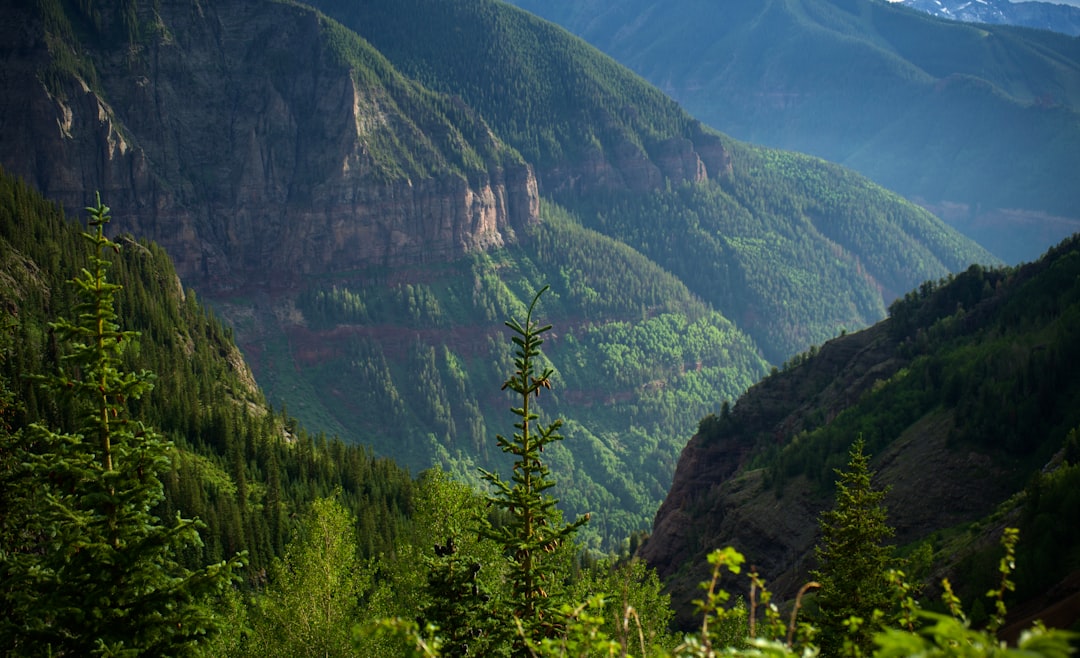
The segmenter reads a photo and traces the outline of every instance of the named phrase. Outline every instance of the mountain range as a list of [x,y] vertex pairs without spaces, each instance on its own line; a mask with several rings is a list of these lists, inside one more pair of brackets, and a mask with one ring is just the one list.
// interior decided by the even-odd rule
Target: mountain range
[[1050,246],[1080,229],[1080,191],[1072,174],[1080,168],[1080,47],[1075,37],[1009,26],[976,25],[942,19],[882,0],[736,0],[720,3],[692,2],[675,5],[644,0],[613,3],[600,0],[520,0],[515,4],[568,28],[664,90],[702,122],[742,140],[809,153],[852,168],[928,208],[1011,264],[1036,258]]
[[[875,486],[887,489],[888,515],[909,579],[928,584],[922,595],[933,599],[940,578],[948,575],[978,624],[985,611],[980,600],[996,570],[996,539],[1005,524],[1022,529],[1011,627],[1024,628],[1036,617],[1059,627],[1074,623],[1080,481],[1080,384],[1074,368],[1080,308],[1080,243],[1075,237],[1051,250],[1038,262],[1014,268],[977,268],[914,289],[890,305],[890,318],[866,330],[845,334],[790,360],[730,405],[702,418],[695,436],[682,451],[674,482],[639,553],[663,574],[687,625],[694,581],[706,567],[701,555],[719,545],[734,545],[750,558],[782,601],[807,578],[818,513],[830,505],[830,469],[841,467],[852,437],[862,437],[874,456]],[[263,585],[273,559],[280,556],[300,510],[316,497],[334,495],[355,515],[362,558],[391,554],[416,539],[417,505],[426,481],[361,448],[309,433],[288,415],[271,412],[227,329],[201,306],[192,290],[184,291],[163,249],[122,235],[109,272],[124,284],[118,299],[122,325],[142,332],[125,353],[125,363],[160,373],[149,396],[129,402],[136,417],[155,426],[175,444],[166,473],[163,518],[181,510],[206,522],[202,545],[184,559],[206,562],[248,551],[248,585]],[[70,273],[85,264],[86,253],[75,224],[24,184],[0,171],[0,307],[6,311],[0,343],[0,440],[8,441],[30,422],[59,423],[70,413],[63,400],[36,393],[35,375],[53,371],[58,357],[47,322],[71,314]],[[6,503],[19,482],[8,452],[0,450],[0,499]],[[6,540],[16,537],[20,508],[0,504],[0,525]],[[744,582],[726,582],[726,587],[745,592]],[[556,477],[568,476],[557,459]],[[602,508],[596,520],[615,513]]]
[[[249,551],[248,584],[262,586],[303,505],[333,494],[356,516],[363,558],[392,554],[410,531],[420,479],[408,474],[437,464],[468,480],[478,467],[502,468],[492,435],[504,430],[510,400],[499,389],[514,366],[502,321],[520,316],[541,285],[552,284],[537,313],[553,326],[542,349],[553,383],[540,400],[542,418],[562,417],[565,441],[545,453],[566,513],[596,512],[583,544],[606,549],[655,522],[639,553],[660,571],[685,611],[709,549],[731,543],[747,554],[781,598],[798,586],[811,566],[816,515],[830,503],[833,475],[856,436],[864,438],[913,580],[932,582],[949,574],[967,602],[980,599],[998,558],[988,550],[1003,524],[1021,527],[1018,592],[1038,614],[1075,592],[1080,390],[1073,365],[1080,356],[1080,243],[1067,239],[1031,263],[1008,268],[924,210],[851,171],[809,156],[746,144],[707,127],[632,73],[552,24],[501,3],[422,0],[307,5],[251,0],[98,4],[45,0],[14,6],[0,29],[0,163],[0,439],[34,421],[57,427],[74,410],[37,392],[32,375],[54,371],[62,356],[48,322],[73,312],[69,279],[87,258],[70,221],[100,191],[112,209],[119,248],[109,278],[123,284],[116,303],[125,327],[142,331],[124,352],[124,367],[157,372],[155,390],[130,410],[174,440],[160,516],[198,515],[210,528],[190,558],[204,563]],[[0,504],[4,540],[20,536],[17,513]],[[18,468],[0,451],[1,499]]]
[[1072,36],[1080,36],[1080,7],[1071,5],[1046,2],[1013,2],[1009,0],[896,0],[901,4],[940,17],[964,22],[1013,25],[1059,32]]
[[366,445],[416,471],[438,464],[469,480],[478,467],[499,468],[493,438],[507,400],[498,390],[510,366],[501,321],[518,315],[541,284],[553,286],[541,311],[557,328],[546,350],[558,374],[556,390],[542,408],[565,419],[566,442],[549,455],[560,476],[558,494],[570,513],[607,509],[591,540],[607,544],[644,528],[667,490],[679,448],[698,418],[738,395],[776,363],[816,342],[881,319],[889,301],[923,281],[996,259],[932,215],[848,170],[807,156],[750,146],[707,128],[655,88],[561,29],[503,3],[421,0],[308,5],[234,0],[196,8],[182,0],[85,6],[52,0],[14,7],[0,40],[6,74],[0,104],[2,166],[76,214],[99,190],[115,215],[114,230],[157,241],[171,256],[182,279],[227,320],[269,399],[308,426]]

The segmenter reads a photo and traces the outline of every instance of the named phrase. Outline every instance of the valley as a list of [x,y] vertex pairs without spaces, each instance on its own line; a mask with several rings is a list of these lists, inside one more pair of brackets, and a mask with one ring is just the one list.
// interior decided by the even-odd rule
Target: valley
[[[954,24],[875,0],[797,0],[665,10],[657,5],[476,0],[267,0],[82,2],[42,0],[14,5],[0,28],[0,289],[0,574],[14,574],[0,610],[0,634],[17,656],[44,645],[64,656],[85,654],[93,631],[58,631],[91,616],[36,601],[34,591],[79,592],[64,557],[98,521],[68,525],[65,514],[112,519],[97,485],[129,476],[142,531],[191,517],[195,541],[171,550],[168,569],[218,569],[198,621],[181,623],[195,654],[255,656],[286,646],[331,655],[394,655],[438,626],[445,654],[526,655],[514,623],[602,594],[640,611],[642,655],[697,657],[677,636],[700,627],[699,595],[725,545],[748,556],[780,602],[791,601],[819,566],[820,523],[856,438],[864,443],[907,576],[933,598],[947,576],[976,624],[996,623],[983,594],[993,587],[1003,529],[1018,527],[1013,623],[1068,604],[1080,548],[1078,523],[1080,262],[1078,171],[1080,55],[1075,39],[1019,28]],[[118,346],[99,363],[153,383],[152,390],[103,402],[80,400],[87,349],[54,323],[92,317]],[[78,228],[101,203],[112,216],[97,243],[111,265],[98,271]],[[71,277],[95,277],[120,326],[140,334],[113,334],[111,310],[87,306]],[[153,465],[113,471],[108,436],[116,431],[117,461],[153,449]],[[530,629],[549,640],[589,622],[588,615]],[[516,323],[532,318],[543,343],[526,357]],[[595,622],[625,650],[632,639],[611,615]],[[102,616],[125,610],[105,582]],[[515,380],[538,385],[523,407]],[[125,648],[123,630],[93,650]],[[722,586],[741,595],[745,577]]]
[[[76,214],[96,188],[110,201],[118,231],[157,241],[171,254],[181,278],[231,324],[272,404],[310,427],[371,448],[417,472],[436,465],[474,483],[478,467],[491,468],[499,380],[508,365],[501,321],[516,316],[537,286],[553,286],[543,312],[561,329],[550,354],[567,395],[553,397],[543,408],[566,419],[570,439],[554,453],[568,476],[557,492],[568,512],[609,509],[608,527],[589,539],[595,547],[611,547],[647,527],[669,484],[679,447],[701,417],[736,397],[775,364],[815,343],[880,320],[890,300],[923,281],[996,258],[928,213],[849,171],[810,157],[743,144],[707,128],[641,79],[558,28],[504,4],[416,3],[319,4],[329,17],[299,5],[235,3],[192,16],[182,1],[140,10],[145,31],[125,34],[120,14],[90,16],[49,3],[56,22],[21,37],[37,58],[18,57],[5,98],[13,134],[50,136],[40,146],[4,149],[3,165]],[[74,63],[54,54],[58,35],[79,44]],[[55,116],[70,117],[58,134]]]

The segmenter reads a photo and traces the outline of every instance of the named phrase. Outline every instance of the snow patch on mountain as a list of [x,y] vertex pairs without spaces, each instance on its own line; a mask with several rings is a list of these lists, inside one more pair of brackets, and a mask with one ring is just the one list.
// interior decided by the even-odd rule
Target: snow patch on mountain
[[1013,25],[1054,31],[1074,36],[1080,35],[1080,0],[1061,0],[1054,2],[1035,0],[888,0],[937,16],[957,21]]

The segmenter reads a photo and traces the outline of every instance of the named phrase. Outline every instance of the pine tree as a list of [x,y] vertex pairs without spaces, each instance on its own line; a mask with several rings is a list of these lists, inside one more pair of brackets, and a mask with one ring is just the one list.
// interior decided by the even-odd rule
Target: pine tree
[[156,656],[193,654],[198,644],[217,629],[218,622],[209,602],[234,580],[241,558],[191,571],[177,563],[184,548],[199,544],[199,521],[177,517],[166,525],[152,513],[164,499],[159,474],[168,472],[173,446],[149,427],[129,417],[127,403],[151,390],[152,374],[121,371],[124,346],[137,334],[120,330],[113,300],[120,286],[107,281],[106,251],[120,248],[103,234],[110,212],[99,200],[89,209],[91,232],[82,233],[93,246],[88,265],[75,280],[74,320],[63,319],[51,325],[65,352],[59,374],[39,379],[49,394],[66,400],[73,410],[74,425],[57,431],[39,424],[29,426],[17,448],[22,469],[16,481],[18,502],[33,521],[23,529],[20,545],[0,549],[0,575],[5,584],[0,603],[8,611],[0,626],[0,644],[8,655],[88,656],[93,655]]
[[[521,398],[521,406],[510,409],[519,419],[514,425],[517,430],[511,440],[497,434],[497,443],[502,451],[516,456],[511,481],[507,483],[497,474],[481,469],[482,477],[495,488],[488,500],[496,510],[505,513],[507,521],[496,527],[485,517],[483,534],[498,543],[510,565],[510,598],[513,616],[519,621],[526,639],[533,641],[552,635],[557,629],[555,612],[559,603],[560,574],[553,557],[588,519],[588,515],[566,525],[556,507],[558,501],[545,492],[555,483],[541,457],[544,447],[563,438],[558,432],[562,420],[556,420],[546,425],[533,423],[539,419],[532,402],[544,388],[551,389],[552,368],[537,372],[537,361],[541,355],[542,334],[551,329],[551,325],[539,326],[533,319],[536,303],[548,287],[544,286],[534,297],[528,309],[523,326],[513,319],[505,323],[514,333],[512,340],[515,345],[514,374],[502,386]],[[518,646],[518,650],[527,655],[527,647]]]
[[869,468],[869,457],[863,453],[864,445],[861,436],[851,447],[846,471],[838,471],[834,509],[823,513],[819,520],[822,540],[814,549],[820,568],[810,573],[821,585],[817,598],[819,609],[817,623],[822,633],[821,644],[824,655],[868,655],[873,647],[872,637],[881,627],[882,613],[887,613],[892,606],[892,593],[886,575],[892,563],[892,547],[883,543],[893,535],[893,530],[887,523],[883,500],[886,492],[872,488],[872,472]]

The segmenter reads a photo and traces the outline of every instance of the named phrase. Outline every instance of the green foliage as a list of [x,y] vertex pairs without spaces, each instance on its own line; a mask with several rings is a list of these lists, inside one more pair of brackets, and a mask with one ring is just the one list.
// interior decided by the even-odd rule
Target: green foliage
[[[394,598],[398,601],[409,598],[404,579],[421,577],[425,580],[420,588],[419,605],[402,607],[394,612],[402,616],[418,610],[417,619],[437,624],[443,656],[488,655],[505,655],[508,629],[502,614],[506,565],[501,561],[501,546],[477,534],[477,520],[488,513],[487,501],[479,492],[450,478],[439,470],[429,470],[421,474],[413,522],[414,534],[410,539],[410,548],[400,547],[398,556],[402,577],[394,587]],[[416,573],[418,564],[424,566],[420,574]]]
[[1076,237],[1050,250],[1044,260],[1018,268],[985,268],[973,266],[961,274],[927,282],[893,303],[885,329],[903,368],[878,382],[829,422],[812,425],[768,460],[773,483],[779,488],[785,480],[803,474],[825,486],[848,436],[862,436],[871,450],[880,451],[918,421],[943,409],[951,411],[956,419],[949,438],[951,446],[975,448],[1003,461],[1021,459],[1026,466],[1017,470],[1019,490],[1028,476],[1019,474],[1041,467],[1060,448],[1070,428],[1080,423],[1080,385],[1069,365],[1077,356],[1077,320],[1080,316],[1080,291],[1076,277],[1080,270]]
[[360,597],[370,588],[371,573],[359,558],[355,533],[356,521],[344,506],[333,499],[320,498],[314,501],[301,520],[296,534],[270,572],[268,587],[257,599],[249,614],[250,640],[244,644],[240,655],[263,656],[272,654],[295,656],[348,655],[352,644],[352,625],[358,614]]
[[869,652],[874,634],[882,627],[881,614],[890,614],[893,603],[892,590],[886,577],[892,562],[892,548],[883,543],[894,534],[887,522],[883,500],[886,492],[873,489],[871,482],[873,473],[869,468],[869,457],[863,453],[864,444],[861,438],[852,445],[846,470],[838,473],[835,507],[820,516],[821,539],[814,551],[820,566],[811,574],[820,584],[817,602],[819,610],[816,621],[821,630],[822,649],[829,655],[861,655]]
[[579,41],[570,39],[559,29],[505,5],[488,0],[482,2],[413,0],[406,2],[349,3],[338,0],[320,0],[312,4],[358,32],[402,71],[430,88],[459,96],[489,122],[496,133],[536,166],[547,167],[591,147],[612,151],[624,141],[650,146],[665,137],[686,133],[694,122],[667,97]]
[[[654,571],[640,558],[633,557],[629,555],[617,559],[611,557],[583,567],[582,573],[574,580],[571,600],[589,603],[588,609],[596,614],[603,613],[596,630],[622,647],[640,648],[644,655],[645,648],[673,648],[678,640],[671,632],[669,626],[673,614],[670,605],[670,596]],[[571,612],[577,608],[571,606],[567,611]],[[602,603],[596,597],[602,598]]]
[[[1044,471],[1037,471],[1024,491],[1023,508],[1020,527],[1025,539],[1017,548],[1017,567],[1016,584],[1019,595],[1023,597],[1034,595],[1052,586],[1062,575],[1080,566],[1080,529],[1077,522],[1080,511],[1080,455],[1077,450],[1080,439],[1080,428],[1075,428],[1068,433],[1061,461]],[[1056,565],[1055,570],[1046,569],[1044,565]]]
[[[851,172],[814,158],[739,144],[712,133],[652,87],[576,39],[531,16],[495,2],[431,1],[347,3],[336,0],[320,0],[316,5],[365,37],[402,71],[434,89],[459,96],[485,118],[499,137],[517,150],[549,181],[544,194],[579,215],[584,225],[627,245],[680,279],[694,293],[739,325],[755,339],[768,360],[779,363],[791,354],[838,333],[839,328],[864,326],[883,316],[886,301],[921,282],[975,262],[994,263],[995,258],[958,235],[933,216]],[[625,183],[634,177],[638,164],[663,170],[664,155],[658,147],[673,140],[699,147],[704,139],[730,155],[731,170],[709,171],[709,181],[695,184],[674,180]],[[614,170],[599,183],[575,183],[567,172],[602,157]],[[594,285],[581,290],[582,297],[602,305],[608,298]]]
[[874,637],[878,648],[873,655],[887,657],[912,656],[1031,656],[1063,657],[1075,653],[1071,644],[1077,637],[1075,633],[1058,630],[1048,630],[1039,622],[1022,631],[1016,648],[1008,647],[996,636],[1006,616],[1005,593],[1016,589],[1011,575],[1015,569],[1015,551],[1019,536],[1016,528],[1005,528],[1000,542],[1005,551],[998,564],[999,585],[986,594],[994,603],[995,611],[985,629],[973,630],[948,580],[942,582],[942,600],[949,611],[948,615],[923,610],[915,603],[909,604],[908,628],[885,628]]
[[[555,491],[569,514],[614,506],[612,517],[581,532],[590,546],[607,548],[647,525],[670,481],[681,442],[720,399],[733,399],[768,369],[762,357],[778,363],[807,344],[878,318],[889,295],[984,255],[955,239],[928,215],[852,175],[812,159],[743,147],[711,133],[654,88],[564,32],[496,1],[325,2],[318,7],[362,34],[293,2],[251,6],[269,14],[250,47],[259,58],[236,58],[237,77],[268,79],[297,123],[280,134],[253,127],[254,134],[286,139],[268,152],[267,171],[291,171],[290,208],[325,196],[321,187],[345,166],[378,184],[441,178],[454,190],[463,178],[474,188],[516,177],[526,156],[547,195],[557,195],[570,211],[555,208],[551,196],[544,197],[540,226],[505,226],[508,247],[453,263],[395,269],[372,265],[356,271],[289,275],[289,285],[312,286],[298,299],[304,324],[279,331],[279,316],[262,304],[245,346],[267,393],[305,425],[362,445],[417,472],[434,464],[474,480],[477,465],[492,469],[488,391],[505,360],[502,342],[484,323],[520,313],[533,293],[530,281],[551,281],[561,331],[548,353],[561,389],[546,409],[582,429],[558,456],[568,475]],[[324,75],[296,74],[296,35],[308,35],[303,61],[317,71],[349,75],[362,147],[341,159],[324,157],[322,136],[340,134],[342,115],[311,104],[340,96],[312,93]],[[285,535],[262,525],[257,498],[243,505],[221,502],[213,516],[239,520],[249,528],[231,531],[230,543],[251,543],[253,565],[265,569],[270,554],[256,547],[267,534],[278,551]],[[611,201],[585,189],[562,194],[557,176],[599,156],[616,167],[611,188],[634,190]],[[205,163],[180,169],[202,179],[176,183],[201,198],[234,198],[227,188],[236,177],[211,175],[234,167],[207,147]],[[686,177],[695,177],[694,157],[709,161],[709,181],[682,188],[653,172],[669,170],[674,148],[684,148]],[[231,449],[228,472],[267,471],[270,464],[255,438]],[[200,414],[190,412],[198,396],[177,386],[177,423],[193,445],[203,439]],[[245,129],[238,123],[209,121],[193,144],[233,143],[228,131]],[[192,102],[201,112],[236,105],[212,86]],[[162,42],[185,43],[178,24],[157,26]],[[129,70],[113,77],[123,80],[151,72],[135,53]],[[96,54],[95,44],[77,38],[74,52]],[[176,14],[157,11],[162,24]]]
[[188,547],[199,545],[200,522],[176,516],[165,523],[151,512],[164,498],[160,476],[166,472],[175,449],[151,427],[130,417],[127,405],[150,391],[151,374],[123,370],[124,348],[138,338],[135,332],[121,330],[114,303],[121,286],[108,282],[106,252],[118,247],[103,234],[110,210],[99,201],[89,209],[91,232],[83,234],[92,246],[89,264],[74,281],[77,290],[72,320],[62,319],[52,325],[62,350],[60,373],[40,378],[50,396],[71,401],[72,423],[59,431],[33,423],[13,446],[20,464],[5,483],[23,528],[5,535],[0,567],[5,583],[0,631],[5,646],[16,655],[36,655],[42,652],[84,655],[176,655],[193,653],[199,642],[219,629],[211,604],[234,579],[244,560],[240,557],[190,570],[178,561]]
[[[1075,653],[1069,643],[1079,637],[1074,632],[1046,629],[1040,622],[1023,631],[1015,647],[1009,647],[995,636],[995,627],[979,630],[973,629],[946,579],[942,584],[948,614],[926,611],[910,597],[905,603],[906,616],[893,624],[881,608],[868,611],[881,627],[869,637],[873,642],[862,647],[849,643],[841,653],[834,653],[814,639],[818,629],[798,619],[803,594],[818,583],[809,583],[800,590],[786,623],[771,602],[772,594],[756,574],[751,574],[750,608],[741,601],[729,606],[730,593],[718,588],[723,573],[739,574],[747,558],[731,547],[710,552],[711,579],[700,584],[706,596],[697,602],[702,619],[701,631],[685,635],[676,647],[662,642],[646,642],[640,625],[637,639],[628,634],[614,635],[609,632],[611,618],[605,614],[605,596],[590,595],[577,605],[564,604],[561,610],[562,630],[557,636],[525,641],[529,654],[535,658],[564,658],[572,656],[636,656],[659,658],[713,658],[717,656],[745,656],[810,657],[820,655],[871,655],[880,657],[919,656],[1039,656],[1059,658]],[[392,638],[401,655],[435,657],[445,654],[436,628],[430,624],[421,633],[420,624],[389,618],[368,627],[367,633]],[[1006,552],[1000,563],[1000,586],[988,594],[1002,616],[1005,612],[1001,593],[1012,588],[1013,554],[1018,534],[1014,529],[1007,529],[1001,540]],[[901,574],[889,575],[898,591],[910,591]],[[860,617],[851,617],[846,620],[849,627],[866,629]],[[633,610],[624,607],[623,625],[629,629]],[[757,607],[763,608],[763,619],[757,620]]]
[[841,328],[866,326],[882,316],[886,300],[930,277],[937,278],[973,261],[994,262],[992,255],[970,249],[961,238],[933,218],[844,169],[810,157],[734,144],[729,146],[741,167],[729,177],[705,184],[688,184],[649,195],[625,194],[590,200],[581,213],[584,225],[625,242],[679,278],[693,292],[732,319],[758,343],[769,360],[777,364],[791,354],[839,333]]
[[488,501],[494,508],[508,514],[501,525],[493,525],[486,517],[482,532],[500,545],[510,565],[510,611],[514,620],[521,625],[525,639],[534,642],[551,635],[555,626],[555,612],[562,598],[562,575],[552,567],[554,557],[588,519],[588,515],[565,525],[555,506],[557,501],[545,492],[554,485],[549,469],[540,456],[545,448],[563,437],[557,433],[562,422],[535,423],[540,417],[533,403],[543,389],[550,389],[553,371],[550,367],[538,370],[537,362],[541,356],[540,347],[544,341],[540,336],[551,329],[551,325],[540,325],[532,320],[536,305],[547,286],[534,295],[523,324],[513,319],[505,323],[515,334],[512,339],[515,346],[514,373],[502,386],[520,398],[520,406],[511,406],[511,412],[520,419],[513,426],[518,430],[510,440],[499,434],[496,439],[501,450],[515,457],[511,482],[506,482],[498,474],[482,470],[483,478],[495,488]]
[[[668,486],[682,440],[693,432],[693,419],[714,409],[717,399],[733,399],[767,369],[751,340],[729,320],[707,306],[675,278],[627,246],[581,226],[567,210],[546,203],[541,207],[545,222],[529,229],[521,244],[432,268],[420,281],[398,271],[375,272],[313,288],[302,296],[299,307],[312,330],[268,342],[256,365],[282,379],[263,379],[272,398],[304,401],[288,408],[310,427],[331,423],[418,472],[434,463],[463,480],[479,484],[475,467],[496,468],[492,429],[500,423],[491,392],[512,366],[507,340],[495,332],[498,317],[521,317],[535,292],[531,280],[554,282],[544,301],[546,312],[560,323],[544,350],[557,388],[543,401],[546,413],[568,419],[560,431],[570,439],[548,456],[563,475],[552,490],[565,514],[578,516],[592,509],[611,509],[601,523],[582,528],[581,540],[593,549],[610,550],[628,535],[647,527]],[[296,356],[289,346],[312,345],[327,357],[298,369],[275,367]],[[312,390],[301,399],[293,391]]]
[[[232,339],[232,332],[203,307],[192,291],[182,290],[171,263],[162,248],[121,235],[115,241],[119,248],[111,264],[110,277],[125,284],[115,292],[115,309],[123,325],[140,335],[123,341],[123,371],[164,373],[140,399],[125,399],[131,418],[157,430],[174,444],[166,471],[160,475],[165,497],[152,512],[160,518],[196,517],[208,526],[201,543],[188,545],[177,557],[188,569],[223,560],[247,550],[249,566],[242,572],[249,585],[263,583],[274,557],[280,557],[300,512],[316,498],[331,496],[340,489],[340,500],[357,519],[362,556],[370,557],[392,549],[411,509],[412,479],[404,469],[365,448],[304,430],[286,413],[272,413]],[[0,296],[12,340],[0,360],[0,378],[14,399],[8,417],[13,433],[24,432],[31,422],[57,428],[76,422],[71,401],[33,386],[28,376],[56,372],[61,354],[48,323],[58,316],[73,317],[74,289],[65,283],[72,271],[89,265],[79,229],[52,204],[10,176],[1,175],[0,188]],[[8,506],[16,528],[19,506]]]

